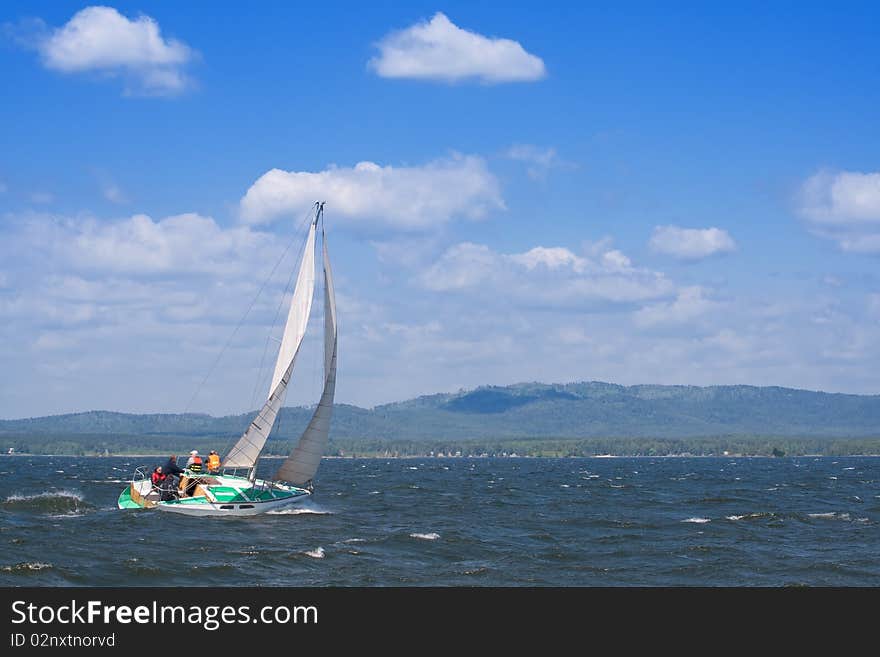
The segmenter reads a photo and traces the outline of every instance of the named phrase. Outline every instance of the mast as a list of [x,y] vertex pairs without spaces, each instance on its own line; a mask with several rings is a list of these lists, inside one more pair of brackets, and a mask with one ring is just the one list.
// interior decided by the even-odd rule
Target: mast
[[315,203],[315,216],[310,225],[293,295],[267,399],[260,411],[227,455],[220,467],[227,468],[248,468],[248,477],[252,482],[255,478],[256,464],[284,400],[294,365],[304,337],[311,309],[315,280],[315,244],[317,223],[323,211],[323,203]]
[[[287,481],[299,486],[309,485],[317,470],[328,443],[330,421],[332,414],[336,380],[338,335],[335,295],[326,237],[322,222],[322,257],[325,282],[324,291],[324,387],[320,400],[308,425],[289,457],[284,461],[274,478]],[[323,212],[323,203],[321,203],[319,213]]]

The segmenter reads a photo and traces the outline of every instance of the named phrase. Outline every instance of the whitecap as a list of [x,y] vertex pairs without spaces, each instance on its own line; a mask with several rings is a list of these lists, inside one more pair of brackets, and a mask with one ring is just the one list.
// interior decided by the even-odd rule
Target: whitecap
[[570,485],[566,484],[561,484],[560,487],[565,488],[570,488]]
[[325,555],[324,549],[321,547],[319,547],[314,550],[305,551],[304,554],[311,557],[318,559],[323,559]]
[[346,539],[342,542],[347,543],[359,543],[366,542],[366,539],[360,538],[349,538],[351,539]]
[[54,567],[51,563],[35,562],[24,562],[9,566],[3,566],[0,570],[7,572],[38,571],[46,569],[50,569]]
[[711,520],[707,518],[697,517],[692,517],[687,519],[681,521],[681,522],[690,523],[702,524],[710,522]]
[[380,494],[380,491],[376,490],[377,491],[372,491],[367,494],[371,495],[375,495]]
[[820,519],[836,519],[849,520],[850,518],[848,513],[839,514],[835,512],[823,512],[821,513],[811,513],[807,514],[809,518]]
[[65,490],[59,490],[57,491],[47,491],[35,494],[26,495],[18,494],[9,495],[6,499],[7,502],[16,502],[36,500],[51,498],[72,498],[78,501],[84,501],[82,494],[77,491]]
[[436,540],[440,538],[439,534],[435,532],[429,533],[413,533],[409,534],[410,537],[418,539],[427,540]]
[[298,507],[300,508],[291,508],[276,510],[271,510],[266,512],[267,515],[271,514],[274,515],[298,515],[303,514],[326,515],[332,515],[332,512],[329,511]]

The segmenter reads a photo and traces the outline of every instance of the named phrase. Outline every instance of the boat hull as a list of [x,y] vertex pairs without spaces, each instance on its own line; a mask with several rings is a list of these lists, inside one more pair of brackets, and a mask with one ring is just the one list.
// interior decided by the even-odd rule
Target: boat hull
[[[121,509],[152,509],[193,516],[213,516],[217,517],[250,516],[283,509],[302,502],[310,496],[309,490],[274,482],[250,481],[245,478],[232,476],[204,476],[192,478],[195,495],[187,496],[180,493],[174,499],[163,501],[147,479],[133,480],[120,494],[117,505]],[[185,480],[179,491],[187,489]]]
[[278,511],[302,502],[311,495],[307,492],[286,498],[277,499],[270,501],[227,504],[223,504],[206,500],[202,501],[170,503],[166,502],[161,502],[156,505],[157,510],[193,516],[231,517],[236,516],[251,516],[273,511]]

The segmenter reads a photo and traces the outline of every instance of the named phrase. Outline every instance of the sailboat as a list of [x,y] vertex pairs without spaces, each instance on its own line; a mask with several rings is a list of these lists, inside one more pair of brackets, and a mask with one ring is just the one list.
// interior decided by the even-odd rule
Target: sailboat
[[[122,509],[155,508],[165,511],[200,516],[249,516],[280,509],[305,501],[313,491],[312,481],[327,445],[336,381],[337,355],[337,321],[334,289],[323,221],[323,201],[314,205],[314,216],[311,220],[267,399],[248,427],[222,460],[218,473],[197,473],[186,470],[175,490],[163,492],[154,486],[148,473],[139,467],[119,497],[117,506]],[[291,452],[271,479],[256,479],[256,466],[283,403],[310,317],[316,277],[315,252],[319,220],[321,224],[322,262],[324,281],[324,382],[322,394],[309,423]]]

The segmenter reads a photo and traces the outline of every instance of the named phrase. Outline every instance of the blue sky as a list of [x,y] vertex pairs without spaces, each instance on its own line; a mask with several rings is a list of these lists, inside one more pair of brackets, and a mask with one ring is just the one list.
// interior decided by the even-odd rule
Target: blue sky
[[[877,394],[880,365],[880,170],[878,9],[870,4],[757,3],[723,7],[708,4],[484,3],[262,4],[258,10],[226,4],[118,3],[103,7],[68,2],[6,2],[0,10],[0,369],[0,418],[89,410],[234,413],[254,408],[264,347],[285,281],[273,280],[213,371],[212,365],[312,200],[323,198],[339,297],[340,343],[338,401],[368,406],[428,393],[519,381],[774,385]],[[290,403],[316,402],[319,378],[311,373],[291,392]]]

